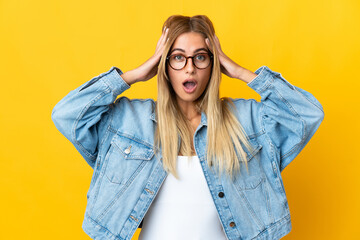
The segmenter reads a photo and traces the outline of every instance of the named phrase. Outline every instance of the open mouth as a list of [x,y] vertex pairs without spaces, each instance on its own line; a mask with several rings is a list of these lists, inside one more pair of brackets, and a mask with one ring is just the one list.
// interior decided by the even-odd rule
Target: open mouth
[[194,92],[197,86],[197,83],[194,81],[187,81],[183,83],[184,88],[185,92],[190,93]]

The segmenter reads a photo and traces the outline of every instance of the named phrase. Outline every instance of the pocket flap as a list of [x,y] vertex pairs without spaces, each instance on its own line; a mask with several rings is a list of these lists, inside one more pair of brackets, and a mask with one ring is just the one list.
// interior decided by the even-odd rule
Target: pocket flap
[[262,146],[260,145],[255,145],[255,146],[253,145],[254,148],[252,152],[245,151],[247,152],[247,161],[249,161],[261,150]]
[[118,135],[117,135],[112,139],[111,144],[118,150],[123,154],[125,159],[132,160],[130,159],[145,160],[151,160],[154,155],[154,150],[150,147],[133,139],[126,137]]
[[246,157],[246,161],[248,162],[262,149],[262,145],[261,145],[257,142],[255,138],[251,138],[250,140],[249,138],[249,142],[252,147],[251,151],[248,150],[242,142],[241,145],[247,156]]

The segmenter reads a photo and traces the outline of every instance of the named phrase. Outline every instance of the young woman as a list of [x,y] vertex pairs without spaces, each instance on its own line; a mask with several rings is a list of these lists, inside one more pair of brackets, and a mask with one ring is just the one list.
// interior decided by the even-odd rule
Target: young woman
[[[324,116],[322,106],[313,95],[291,84],[278,73],[263,65],[253,73],[234,62],[223,52],[210,20],[204,14],[191,17],[175,15],[166,20],[154,55],[138,68],[123,73],[119,68],[114,67],[85,83],[69,93],[53,109],[52,118],[56,126],[74,145],[94,171],[87,197],[87,204],[83,226],[84,231],[94,239],[131,239],[136,229],[142,226],[140,240],[183,239],[279,239],[291,231],[290,213],[281,174],[282,170],[299,154],[318,128]],[[221,73],[244,82],[261,96],[261,102],[243,99],[219,98]],[[157,73],[158,99],[130,99],[124,96],[116,98],[134,83],[152,79]]]

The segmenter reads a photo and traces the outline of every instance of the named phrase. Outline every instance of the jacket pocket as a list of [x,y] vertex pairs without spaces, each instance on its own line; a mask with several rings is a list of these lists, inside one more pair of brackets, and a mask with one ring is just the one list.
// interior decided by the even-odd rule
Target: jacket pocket
[[234,185],[240,197],[241,204],[245,210],[245,211],[249,213],[250,217],[258,227],[259,230],[263,230],[267,224],[271,224],[273,219],[270,200],[269,184],[267,181],[266,175],[264,174],[260,159],[261,155],[262,145],[259,144],[256,137],[254,137],[249,139],[249,142],[252,147],[251,151],[245,148],[244,149],[247,155],[246,161],[247,161],[249,171],[247,172],[245,167],[245,163],[242,163],[242,169],[240,173],[236,178],[234,182]]
[[124,184],[129,181],[131,182],[142,169],[147,162],[153,158],[154,152],[152,148],[134,139],[123,136],[116,134],[111,141],[111,145],[108,153],[106,157],[107,166],[105,171],[105,175],[108,181],[112,183],[119,184]]
[[241,142],[241,144],[244,150],[247,155],[246,160],[248,162],[254,158],[254,157],[259,156],[258,152],[262,149],[262,145],[258,145],[260,144],[256,141],[256,138],[252,138],[248,140],[250,141],[249,142],[252,147],[252,149],[250,150],[245,147]]
[[269,186],[265,174],[257,174],[253,175],[240,177],[234,183],[237,190],[240,196],[240,201],[242,201],[242,205],[246,208],[246,210],[257,225],[262,231],[265,227],[273,222],[273,219],[270,201]]

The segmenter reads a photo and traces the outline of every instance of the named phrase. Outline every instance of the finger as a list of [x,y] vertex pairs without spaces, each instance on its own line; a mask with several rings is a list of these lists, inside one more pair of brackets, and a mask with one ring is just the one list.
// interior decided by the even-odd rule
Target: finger
[[166,42],[159,46],[158,50],[156,51],[159,55],[163,55],[162,54],[165,48],[166,43],[169,41],[169,38],[167,38]]
[[213,49],[212,48],[209,38],[206,38],[205,41],[207,45],[209,48],[209,49]]
[[207,38],[206,37],[205,41],[208,47],[210,48],[209,39]]
[[219,40],[217,36],[215,34],[214,39],[216,49],[220,52],[222,52],[221,46]]
[[165,38],[166,27],[165,26],[164,30],[161,35],[160,38],[157,43],[157,46],[161,45],[161,43],[162,43],[164,38]]
[[165,32],[166,28],[165,26],[160,37],[159,41],[157,42],[161,42],[162,38],[163,39]]
[[169,28],[165,27],[162,33],[162,36],[165,36],[168,31],[168,29]]
[[157,47],[155,51],[156,54],[160,54],[161,55],[164,49],[166,44],[169,40],[169,38],[167,38],[167,33],[161,41],[159,40]]
[[217,45],[218,47],[219,43],[219,40],[217,36],[215,35],[214,39],[215,41],[215,45]]
[[162,42],[166,41],[169,30],[169,28],[166,28],[166,29],[163,36],[165,36],[162,38]]
[[166,33],[168,28],[164,27],[162,34],[160,37],[160,38],[157,43],[157,48],[163,44],[164,39],[166,39],[167,34]]
[[213,52],[213,48],[212,47],[209,39],[207,38],[205,39],[206,45],[207,45],[209,50],[212,52]]
[[161,39],[162,39],[164,35],[167,28],[165,27],[167,26],[165,26],[162,31],[160,38]]

